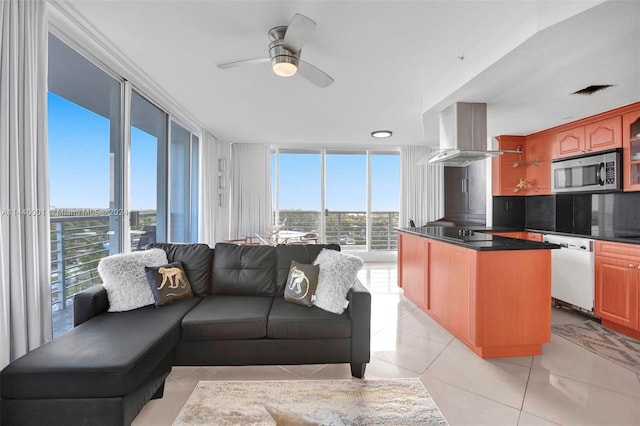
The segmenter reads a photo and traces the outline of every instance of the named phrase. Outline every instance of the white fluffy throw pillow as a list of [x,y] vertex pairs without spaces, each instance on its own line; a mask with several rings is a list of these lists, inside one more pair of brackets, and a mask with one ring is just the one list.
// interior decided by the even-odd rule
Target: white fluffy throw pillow
[[362,259],[356,256],[328,249],[322,249],[314,262],[315,265],[319,265],[320,269],[314,305],[324,310],[338,314],[341,314],[348,305],[347,294],[357,279],[357,274],[363,265]]
[[106,290],[109,303],[109,312],[118,312],[131,310],[154,304],[154,298],[148,283],[145,271],[145,266],[155,267],[164,265],[168,263],[166,252],[160,248],[129,253],[112,255],[101,259],[97,268]]

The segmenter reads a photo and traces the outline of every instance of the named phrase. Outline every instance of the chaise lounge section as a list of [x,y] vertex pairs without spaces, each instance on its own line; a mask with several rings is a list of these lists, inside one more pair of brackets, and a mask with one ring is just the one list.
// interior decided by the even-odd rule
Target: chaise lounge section
[[181,261],[196,297],[157,308],[153,305],[125,312],[107,312],[109,305],[107,294],[102,285],[80,292],[74,300],[74,329],[11,363],[1,372],[2,409],[1,414],[2,424],[88,424],[129,425],[149,399],[162,397],[164,382],[173,365],[209,366],[230,365],[271,365],[333,363],[350,363],[352,375],[362,378],[370,358],[370,292],[357,280],[348,294],[349,306],[341,315],[284,301],[283,295],[291,260],[311,264],[322,249],[340,250],[338,245],[244,246],[220,243],[214,249],[202,244],[154,244],[153,247],[165,249],[169,262]]

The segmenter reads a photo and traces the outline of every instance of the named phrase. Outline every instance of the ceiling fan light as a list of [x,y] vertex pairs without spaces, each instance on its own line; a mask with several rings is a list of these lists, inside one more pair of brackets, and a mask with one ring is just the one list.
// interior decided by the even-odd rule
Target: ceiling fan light
[[275,62],[272,67],[275,74],[279,76],[285,77],[289,77],[295,75],[297,71],[297,67],[294,63],[288,62]]

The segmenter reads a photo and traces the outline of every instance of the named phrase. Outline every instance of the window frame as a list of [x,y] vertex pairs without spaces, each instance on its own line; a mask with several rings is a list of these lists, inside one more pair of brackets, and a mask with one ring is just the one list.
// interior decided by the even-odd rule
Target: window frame
[[[377,149],[359,148],[354,148],[342,149],[333,147],[329,148],[306,147],[302,148],[293,148],[276,146],[272,146],[271,149],[272,160],[270,161],[271,165],[275,165],[276,170],[272,171],[273,215],[277,223],[280,223],[280,154],[320,154],[321,179],[321,235],[322,241],[326,241],[326,214],[322,213],[326,211],[326,156],[332,154],[365,154],[366,196],[366,246],[364,251],[365,256],[374,253],[379,253],[383,255],[389,251],[383,250],[372,250],[372,242],[373,226],[372,216],[373,212],[372,207],[372,157],[376,155],[391,155],[400,156],[400,148],[394,148]],[[398,175],[398,210],[400,207],[400,177]],[[395,254],[397,250],[390,251]],[[364,253],[357,251],[358,255]]]

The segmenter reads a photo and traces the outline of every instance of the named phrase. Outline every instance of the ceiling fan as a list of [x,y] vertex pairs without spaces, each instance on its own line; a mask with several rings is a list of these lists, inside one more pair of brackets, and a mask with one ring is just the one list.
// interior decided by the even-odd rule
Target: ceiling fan
[[287,26],[280,26],[272,28],[268,33],[270,41],[269,52],[270,57],[227,61],[217,63],[218,68],[225,69],[271,62],[274,73],[283,77],[293,76],[297,73],[312,83],[322,88],[328,87],[334,80],[323,71],[307,62],[300,59],[302,46],[309,40],[316,26],[316,22],[301,14],[295,14]]

